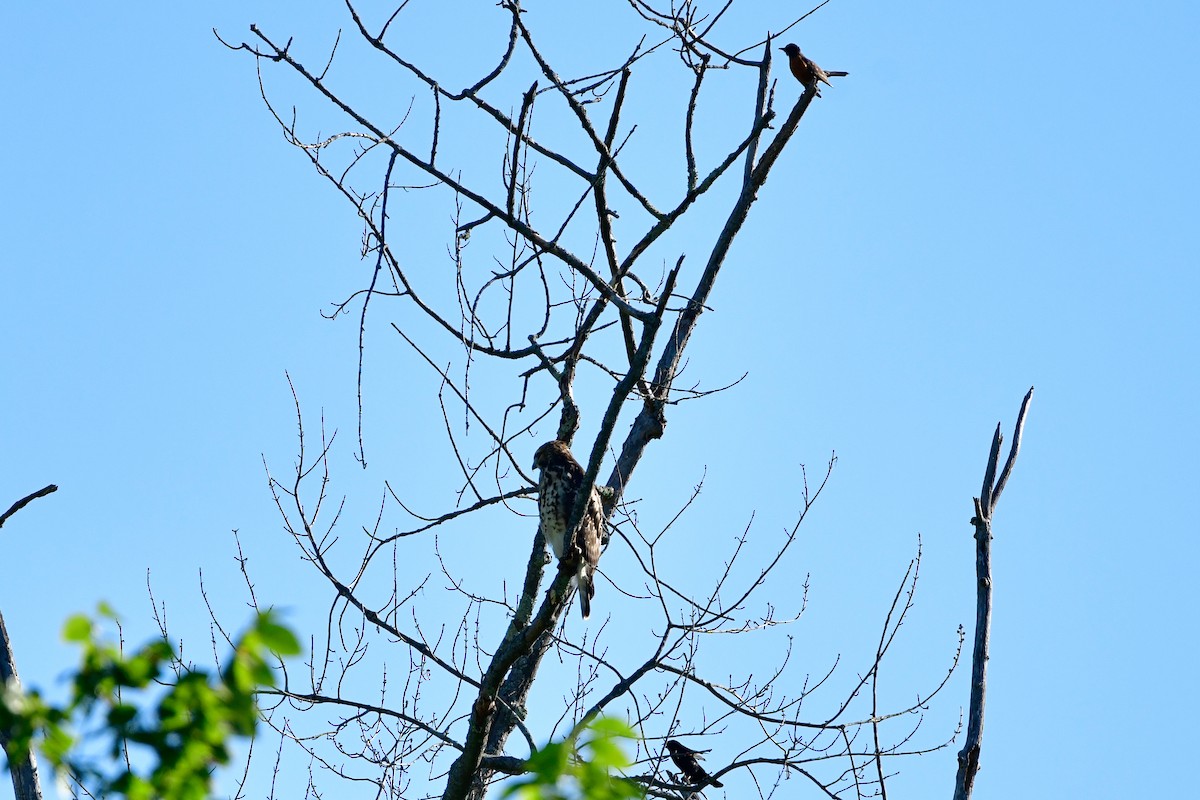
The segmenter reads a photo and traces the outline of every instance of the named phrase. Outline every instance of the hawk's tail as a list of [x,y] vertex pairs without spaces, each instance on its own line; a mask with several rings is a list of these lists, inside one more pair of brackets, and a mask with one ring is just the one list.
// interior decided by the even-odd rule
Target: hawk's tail
[[595,595],[594,582],[594,567],[584,561],[579,567],[575,580],[577,585],[582,618],[588,619],[591,612],[591,600]]

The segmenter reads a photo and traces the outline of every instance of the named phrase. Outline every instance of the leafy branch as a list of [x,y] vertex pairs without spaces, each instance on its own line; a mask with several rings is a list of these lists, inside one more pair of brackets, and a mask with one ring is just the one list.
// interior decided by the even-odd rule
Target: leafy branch
[[[7,758],[18,763],[36,749],[55,769],[59,776],[93,797],[121,795],[132,800],[204,800],[212,794],[213,767],[230,763],[232,739],[253,736],[259,719],[256,691],[274,685],[273,659],[301,652],[297,638],[271,611],[261,612],[236,642],[226,665],[219,673],[193,668],[184,669],[169,683],[166,677],[179,662],[175,648],[166,638],[154,639],[130,655],[100,634],[96,623],[84,614],[71,617],[64,626],[64,639],[83,648],[80,667],[70,677],[70,699],[62,705],[51,704],[38,691],[23,692],[11,681],[0,691],[0,730],[7,732]],[[102,603],[99,617],[117,622],[116,614]]]

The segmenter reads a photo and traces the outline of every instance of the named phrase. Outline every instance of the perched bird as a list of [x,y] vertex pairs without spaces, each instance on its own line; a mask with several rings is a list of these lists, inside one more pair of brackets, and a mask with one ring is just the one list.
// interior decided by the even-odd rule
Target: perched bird
[[578,587],[582,616],[586,620],[590,615],[590,604],[594,594],[594,574],[600,558],[604,525],[603,508],[599,492],[593,487],[581,521],[571,540],[566,539],[573,532],[566,530],[585,471],[573,456],[565,442],[554,440],[540,446],[534,456],[533,468],[541,470],[538,488],[538,502],[542,534],[560,563],[560,568],[574,571],[573,583]]
[[849,75],[844,71],[831,71],[827,72],[810,59],[803,55],[799,47],[795,43],[790,43],[781,48],[788,56],[790,70],[797,80],[808,89],[813,90],[817,96],[821,96],[818,86],[820,82],[831,85],[828,78]]
[[690,783],[700,788],[708,784],[718,788],[723,788],[723,784],[711,777],[698,762],[703,759],[703,754],[710,752],[709,750],[697,751],[689,748],[676,740],[668,740],[666,743],[671,759],[682,774]]

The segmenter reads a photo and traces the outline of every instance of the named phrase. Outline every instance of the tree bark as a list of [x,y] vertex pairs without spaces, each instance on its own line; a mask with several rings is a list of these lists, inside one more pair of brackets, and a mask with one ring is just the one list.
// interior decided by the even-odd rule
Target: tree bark
[[[35,757],[31,750],[25,758],[15,761],[9,758],[9,766],[16,800],[41,800],[42,796]],[[14,657],[2,614],[0,614],[0,684],[15,690],[21,687],[16,671]],[[0,750],[7,752],[9,738],[7,730],[0,729]]]
[[[32,751],[19,761],[9,760],[9,768],[14,788],[15,800],[41,800],[42,796],[36,762],[36,757]],[[15,665],[15,659],[2,614],[0,614],[0,691],[21,689]],[[58,489],[57,485],[50,484],[16,502],[0,516],[0,528],[12,516],[35,499],[49,495]],[[0,751],[7,753],[7,748],[10,738],[6,730],[0,729]]]

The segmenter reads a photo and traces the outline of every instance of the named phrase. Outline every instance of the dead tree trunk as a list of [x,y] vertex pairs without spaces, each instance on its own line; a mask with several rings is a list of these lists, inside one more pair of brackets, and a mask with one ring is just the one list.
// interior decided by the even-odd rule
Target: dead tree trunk
[[980,497],[974,498],[975,514],[971,521],[977,545],[977,613],[972,662],[971,690],[966,740],[958,755],[958,767],[955,784],[954,800],[967,800],[971,795],[979,764],[985,702],[992,602],[992,585],[990,555],[992,513],[1010,475],[1019,451],[1027,411],[1034,391],[1032,387],[1024,398],[1015,426],[1011,448],[998,481],[996,474],[1003,437],[998,423],[993,438]]
[[[9,759],[9,769],[11,776],[16,800],[41,800],[42,796],[38,775],[35,755],[31,751],[23,759],[15,760]],[[15,665],[15,661],[11,645],[2,614],[0,614],[0,690],[8,686],[14,690],[19,690],[20,684]],[[14,514],[34,499],[50,494],[57,490],[57,486],[52,484],[25,497],[13,504],[0,518],[0,528]],[[0,728],[0,750],[7,751],[10,738],[7,730]]]

